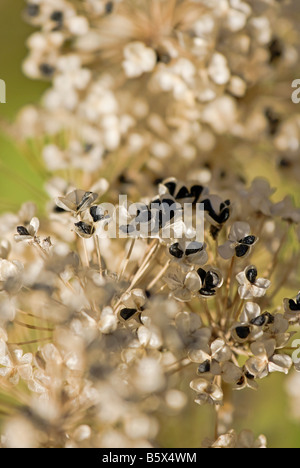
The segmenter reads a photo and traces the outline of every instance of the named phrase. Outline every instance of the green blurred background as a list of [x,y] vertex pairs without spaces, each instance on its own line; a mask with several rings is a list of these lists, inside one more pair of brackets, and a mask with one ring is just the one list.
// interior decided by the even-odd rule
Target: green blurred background
[[[31,168],[14,143],[13,138],[5,133],[8,124],[13,121],[18,110],[26,104],[37,102],[46,87],[45,83],[32,81],[23,76],[21,69],[21,64],[26,54],[26,40],[32,29],[22,21],[23,0],[0,0],[0,79],[5,80],[7,87],[7,104],[0,104],[0,162],[10,169],[4,171],[0,165],[0,212],[12,209],[17,209],[23,201],[31,200],[38,201],[29,185],[41,189],[42,182],[38,175]],[[293,422],[290,416],[288,400],[284,390],[285,377],[280,375],[273,375],[260,384],[260,390],[256,392],[246,390],[243,395],[247,397],[242,399],[241,394],[235,394],[239,404],[239,415],[235,424],[236,429],[251,428],[257,436],[262,433],[266,435],[272,447],[282,447],[287,448],[300,447],[300,423]],[[165,419],[161,436],[161,444],[166,447],[195,447],[200,446],[202,438],[213,434],[213,427],[209,422],[213,413],[210,408],[200,408],[193,405],[180,420],[171,416]],[[264,175],[266,171],[264,167],[255,168],[254,175]],[[184,388],[188,388],[188,379],[182,383]],[[293,194],[299,197],[299,190]]]

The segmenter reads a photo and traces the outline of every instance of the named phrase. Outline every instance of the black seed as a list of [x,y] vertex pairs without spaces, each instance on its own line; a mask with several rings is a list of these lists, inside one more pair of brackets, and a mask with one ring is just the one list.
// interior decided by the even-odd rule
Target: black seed
[[199,252],[203,249],[203,246],[198,247],[200,248],[189,248],[185,250],[185,255],[188,256],[195,254]]
[[215,295],[216,294],[216,290],[213,289],[203,288],[199,291],[200,295],[207,297],[211,297]]
[[89,153],[94,147],[95,146],[91,143],[85,143],[84,146],[84,151],[85,153]]
[[146,290],[145,293],[147,298],[149,299],[151,296],[151,295],[150,291]]
[[136,222],[142,223],[146,223],[150,221],[151,221],[152,215],[151,211],[146,207],[141,210],[138,210],[136,220]]
[[238,386],[242,386],[243,385],[245,381],[245,377],[243,376],[241,376],[241,377],[236,384]]
[[253,380],[255,379],[255,376],[251,374],[251,373],[247,371],[246,373],[245,371],[245,376],[248,378],[246,379]]
[[197,271],[197,273],[199,276],[203,284],[205,283],[206,276],[207,274],[205,270],[201,268],[200,267]]
[[267,320],[267,318],[264,313],[263,315],[261,315],[251,320],[250,323],[256,326],[260,327],[264,325],[265,325],[265,324]]
[[249,246],[241,244],[235,248],[236,256],[239,258],[243,257],[247,254],[249,250]]
[[300,304],[297,302],[293,300],[289,300],[289,307],[291,311],[300,311]]
[[104,364],[100,363],[93,363],[89,370],[90,377],[99,380],[103,380],[106,378],[110,371],[108,367]]
[[134,309],[125,308],[121,310],[120,314],[121,318],[127,321],[128,320],[138,311],[135,309]]
[[191,195],[195,198],[193,203],[197,203],[204,189],[204,187],[199,185],[196,185],[192,186],[190,191]]
[[17,229],[18,234],[22,236],[30,236],[30,234],[27,229],[23,226],[18,226]]
[[269,45],[270,59],[270,63],[273,63],[282,56],[283,50],[282,44],[281,43],[278,38],[273,38]]
[[67,211],[62,208],[58,206],[55,206],[53,211],[56,213],[62,213]]
[[285,169],[287,169],[291,167],[292,165],[291,161],[286,158],[282,158],[279,162],[279,167]]
[[163,178],[156,178],[154,182],[153,183],[156,187],[157,185],[162,184],[163,180]]
[[211,367],[210,362],[211,361],[207,360],[206,361],[199,365],[198,369],[198,373],[201,374],[203,374],[209,372]]
[[187,188],[188,187],[183,186],[179,191],[175,198],[176,198],[176,200],[187,198],[188,198],[192,195],[191,194]]
[[110,14],[112,13],[114,8],[114,4],[113,1],[108,1],[110,2],[107,2],[105,6],[105,10],[106,14]]
[[36,4],[28,4],[27,9],[26,7],[26,12],[28,16],[33,17],[39,16],[38,15],[40,11],[40,6]]
[[220,279],[216,272],[210,271],[208,271],[206,276],[205,283],[206,288],[211,289],[215,288],[216,287],[220,284]]
[[94,222],[98,222],[104,219],[104,215],[99,209],[97,205],[90,207],[90,213],[92,217]]
[[213,239],[216,240],[217,240],[219,234],[221,230],[221,227],[217,227],[212,225],[210,228],[210,233]]
[[179,243],[174,243],[176,244],[171,245],[169,249],[169,253],[174,257],[178,259],[180,259],[184,256],[184,252],[182,250],[179,245]]
[[230,209],[227,207],[230,205],[230,201],[228,200],[221,204],[220,207],[220,214],[217,214],[213,208],[209,199],[207,199],[202,202],[204,206],[204,209],[215,222],[220,225],[224,224],[229,218],[230,216]]
[[223,224],[228,220],[230,216],[230,212],[229,208],[227,208],[223,210],[219,217],[219,224]]
[[239,243],[246,245],[249,245],[250,246],[254,244],[256,240],[256,237],[251,235],[250,235],[239,241]]
[[174,182],[168,182],[163,185],[168,189],[168,190],[171,196],[175,196],[174,195],[176,188],[177,184]]
[[239,326],[238,328],[237,326],[235,330],[237,335],[240,339],[246,339],[250,334],[250,327],[246,326]]
[[78,205],[77,207],[77,211],[78,211],[83,208],[86,203],[89,199],[92,194],[92,192],[85,192],[84,196],[83,196],[81,201]]
[[156,51],[157,61],[157,63],[161,63],[168,64],[171,62],[171,58],[170,55],[164,52]]
[[63,19],[63,12],[57,10],[52,13],[50,19],[51,17],[51,20],[56,22],[61,23]]
[[265,112],[265,115],[268,120],[269,126],[269,130],[271,135],[275,135],[276,134],[281,121],[279,117],[271,108],[267,108]]
[[164,209],[167,206],[169,208],[175,204],[174,200],[169,198],[163,198],[161,203],[163,206]]
[[81,221],[77,223],[75,223],[75,225],[81,233],[88,235],[92,235],[94,231],[94,229],[92,225],[85,223]]
[[124,226],[120,226],[120,231],[126,234],[132,234],[135,230],[135,226],[131,225],[122,225]]
[[39,68],[41,73],[46,77],[52,77],[55,71],[55,68],[52,66],[46,63],[44,63],[39,66]]
[[258,273],[256,268],[254,267],[249,269],[248,270],[246,273],[246,277],[251,284],[254,284],[257,278]]
[[266,323],[269,324],[273,324],[275,320],[274,316],[268,312],[266,312],[263,314],[266,318]]

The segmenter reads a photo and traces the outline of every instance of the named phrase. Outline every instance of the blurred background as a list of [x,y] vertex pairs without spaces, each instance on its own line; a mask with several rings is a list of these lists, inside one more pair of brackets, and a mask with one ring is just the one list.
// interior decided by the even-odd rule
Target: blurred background
[[[7,104],[0,104],[0,212],[18,209],[22,202],[30,200],[39,202],[35,194],[36,189],[42,189],[42,181],[21,153],[9,132],[9,125],[14,119],[19,109],[26,104],[38,102],[42,93],[46,88],[46,84],[29,80],[22,73],[21,67],[22,61],[26,55],[26,40],[32,30],[22,19],[23,0],[1,0],[0,5],[0,78],[6,82],[7,90]],[[284,385],[286,378],[280,375],[273,375],[260,383],[260,388],[258,392],[247,390],[242,394],[236,393],[239,410],[236,421],[235,429],[251,428],[257,436],[263,432],[271,442],[270,446],[283,448],[300,447],[300,423],[293,419]],[[170,416],[164,419],[160,440],[162,446],[170,448],[175,447],[199,447],[203,439],[209,433],[213,434],[213,410],[209,408],[201,408],[193,404],[180,419]],[[283,193],[288,189],[300,201],[300,191],[290,187],[283,181],[280,186],[279,193]],[[251,168],[253,176],[266,176],[270,173],[261,165]],[[290,8],[295,8],[295,14],[299,15],[300,7],[300,1],[296,0]],[[183,388],[187,388],[189,383],[188,377],[182,383]],[[276,183],[280,182],[277,176]]]

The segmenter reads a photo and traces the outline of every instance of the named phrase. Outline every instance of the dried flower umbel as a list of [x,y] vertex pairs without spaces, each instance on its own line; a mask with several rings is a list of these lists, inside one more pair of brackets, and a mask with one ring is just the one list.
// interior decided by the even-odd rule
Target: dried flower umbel
[[[284,2],[259,0],[251,1],[163,0],[69,1],[27,0],[26,19],[39,29],[28,40],[29,55],[24,64],[24,72],[33,79],[44,79],[51,82],[50,89],[45,93],[41,107],[28,107],[21,113],[18,134],[38,139],[47,170],[53,172],[71,169],[77,173],[89,173],[92,186],[94,172],[100,169],[110,179],[113,165],[115,177],[120,176],[131,161],[135,160],[136,167],[146,166],[154,178],[168,175],[166,170],[175,158],[182,171],[187,171],[193,165],[198,169],[199,159],[221,178],[228,177],[228,164],[224,164],[224,150],[231,168],[244,161],[246,166],[254,151],[260,152],[259,142],[268,142],[267,160],[273,159],[285,172],[298,173],[297,156],[299,136],[297,114],[289,120],[290,106],[281,104],[281,83],[285,81],[287,91],[295,77],[298,53],[296,28],[284,8]],[[247,152],[241,143],[246,142],[252,151]],[[289,94],[285,101],[291,102]]]
[[[28,39],[29,55],[24,64],[24,72],[33,79],[45,79],[51,84],[40,106],[23,109],[17,126],[18,134],[31,137],[30,160],[45,178],[45,188],[51,199],[39,220],[34,204],[25,202],[18,214],[8,213],[0,217],[0,377],[1,441],[2,447],[157,447],[160,439],[159,415],[178,415],[192,399],[199,405],[210,404],[215,418],[215,433],[204,440],[202,447],[265,448],[267,439],[244,430],[239,434],[232,428],[237,410],[229,400],[233,390],[258,389],[260,380],[275,372],[288,373],[293,366],[291,340],[300,323],[299,260],[300,211],[290,197],[274,202],[275,189],[265,180],[257,177],[249,186],[246,169],[256,155],[274,160],[286,174],[298,177],[299,118],[277,99],[283,83],[287,83],[297,61],[297,35],[292,21],[282,14],[283,3],[272,0],[160,0],[81,0],[28,0],[24,17],[39,29]],[[202,206],[205,222],[204,238],[184,220],[176,219],[188,203],[192,208],[192,220]],[[117,197],[126,193],[139,207],[133,215]],[[116,225],[120,213],[126,221]],[[116,226],[120,236],[110,236]],[[104,201],[115,208],[111,213]]]
[[[31,221],[29,227],[9,226],[1,235],[13,243],[2,241],[2,258],[0,262],[1,297],[0,318],[0,381],[2,396],[10,394],[12,399],[7,407],[1,401],[1,408],[6,414],[1,443],[5,447],[27,446],[32,447],[149,447],[155,444],[159,428],[154,411],[178,411],[184,406],[188,394],[198,405],[211,404],[216,410],[215,442],[205,441],[204,446],[264,447],[266,442],[262,435],[257,441],[247,430],[238,437],[230,427],[232,415],[224,398],[231,393],[227,390],[257,389],[260,380],[273,372],[288,373],[293,366],[289,342],[295,330],[289,327],[299,321],[299,299],[285,299],[282,309],[274,308],[273,302],[296,272],[299,254],[286,249],[297,228],[299,209],[293,208],[287,221],[271,200],[264,180],[256,179],[251,187],[233,188],[217,196],[195,181],[191,184],[179,183],[175,178],[162,181],[157,192],[175,198],[181,207],[197,193],[197,201],[202,202],[207,219],[205,226],[205,244],[197,244],[191,239],[162,238],[162,225],[154,238],[140,238],[112,239],[101,230],[101,238],[96,226],[105,216],[94,191],[74,190],[55,200],[61,210],[43,220],[37,238],[38,220]],[[190,388],[179,390],[178,385],[182,374],[190,377]],[[214,207],[223,205],[229,210],[225,218],[216,213]],[[254,197],[260,197],[263,211],[258,212]],[[48,240],[47,249],[40,240],[44,237]],[[279,264],[280,258],[286,266],[285,272]],[[173,225],[175,218],[163,222]]]

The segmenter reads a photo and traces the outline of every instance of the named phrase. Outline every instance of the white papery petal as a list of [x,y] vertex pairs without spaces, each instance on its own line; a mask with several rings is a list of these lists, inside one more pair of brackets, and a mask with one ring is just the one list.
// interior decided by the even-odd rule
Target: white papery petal
[[251,233],[251,229],[249,224],[244,222],[235,222],[232,227],[229,236],[229,240],[236,242],[241,240],[250,235]]
[[241,315],[239,320],[242,322],[246,323],[249,322],[257,317],[261,315],[261,310],[258,304],[251,302],[247,302]]
[[292,366],[293,362],[290,356],[286,355],[281,355],[277,354],[279,355],[275,355],[270,359],[269,364],[269,372],[281,372],[287,374]]
[[185,281],[185,287],[190,291],[195,292],[200,290],[201,286],[201,280],[197,272],[196,271],[192,271],[187,274]]

